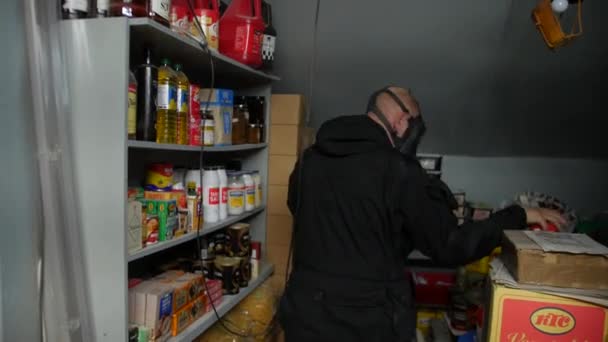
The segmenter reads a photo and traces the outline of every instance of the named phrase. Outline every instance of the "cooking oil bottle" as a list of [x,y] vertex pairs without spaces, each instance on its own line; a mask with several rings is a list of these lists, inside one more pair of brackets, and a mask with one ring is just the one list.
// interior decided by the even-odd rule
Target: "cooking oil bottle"
[[188,132],[188,128],[189,96],[188,98],[189,90],[189,80],[182,70],[183,69],[181,64],[176,64],[175,66],[177,85],[177,127],[176,134],[177,144],[187,145],[189,141]]
[[157,143],[175,144],[177,142],[176,138],[177,128],[177,84],[175,71],[170,67],[169,60],[166,58],[161,61],[161,65],[158,71],[157,102],[157,120],[156,124],[157,136]]

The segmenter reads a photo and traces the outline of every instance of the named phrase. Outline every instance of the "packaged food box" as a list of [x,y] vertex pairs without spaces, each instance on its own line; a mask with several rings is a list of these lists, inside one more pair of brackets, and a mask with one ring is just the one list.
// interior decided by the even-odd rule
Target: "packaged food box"
[[156,225],[158,228],[158,241],[165,241],[173,239],[174,234],[178,227],[177,216],[177,204],[176,200],[172,199],[170,200],[147,200],[146,213],[147,224],[153,229]]
[[205,313],[206,301],[205,297],[201,295],[181,309],[177,311],[172,315],[171,334],[172,336],[176,336],[181,332],[193,322],[200,317]]
[[160,224],[158,214],[158,210],[156,201],[152,200],[145,200],[145,199],[141,201],[142,205],[142,221],[141,232],[142,246],[149,246],[158,243],[159,239],[159,226]]
[[135,252],[143,247],[142,242],[142,203],[136,200],[129,200],[127,206],[127,250],[129,254]]
[[201,141],[201,130],[200,126],[201,124],[200,101],[199,93],[200,87],[195,84],[190,84],[189,95],[189,127],[188,125],[189,133],[189,144],[195,146],[200,146],[202,142]]
[[159,281],[153,280],[149,280],[141,283],[135,287],[129,290],[129,321],[133,324],[144,326],[150,329],[150,341],[164,341],[170,336],[171,330],[172,300],[173,289],[169,286]]
[[199,89],[200,108],[202,109],[207,108],[211,113],[214,119],[215,126],[214,139],[214,145],[232,145],[232,123],[234,100],[234,91],[227,89],[220,89],[216,88],[212,89],[207,88]]

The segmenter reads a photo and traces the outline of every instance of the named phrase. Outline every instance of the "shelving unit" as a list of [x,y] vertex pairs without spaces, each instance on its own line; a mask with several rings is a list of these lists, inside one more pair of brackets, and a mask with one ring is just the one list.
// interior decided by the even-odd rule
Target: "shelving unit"
[[[145,162],[161,160],[189,166],[198,165],[200,147],[127,140],[127,90],[129,69],[141,62],[144,46],[152,46],[156,63],[163,57],[182,64],[187,75],[200,83],[201,87],[209,87],[209,54],[190,38],[178,35],[167,28],[147,18],[105,18],[62,21],[60,25],[66,59],[69,71],[66,76],[69,86],[70,126],[68,130],[74,157],[72,162],[79,205],[78,211],[81,224],[90,301],[89,305],[94,321],[96,341],[126,341],[128,328],[128,282],[130,263],[135,262],[140,266],[166,250],[178,251],[182,248],[191,248],[187,242],[196,239],[197,233],[190,233],[170,241],[147,247],[129,255],[126,248],[127,198],[127,185],[142,180]],[[233,89],[236,95],[265,96],[265,122],[269,122],[271,84],[279,78],[239,63],[213,51],[216,87]],[[226,159],[240,159],[243,169],[259,170],[266,196],[268,180],[268,148],[267,143],[230,146],[205,147],[205,155],[214,163]],[[204,236],[239,221],[247,221],[251,227],[251,239],[265,244],[266,228],[266,204],[264,199],[261,208],[217,223],[204,225],[200,235]],[[225,314],[266,279],[274,270],[273,265],[262,264],[260,275],[237,295],[225,297],[218,309],[220,316]],[[217,320],[213,313],[207,313],[170,341],[191,341],[211,326]],[[269,137],[267,124],[263,136]]]

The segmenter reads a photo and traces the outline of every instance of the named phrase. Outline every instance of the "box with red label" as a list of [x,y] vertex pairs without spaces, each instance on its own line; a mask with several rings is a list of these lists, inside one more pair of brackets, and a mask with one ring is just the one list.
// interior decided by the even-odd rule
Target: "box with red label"
[[201,122],[200,103],[200,99],[199,94],[200,87],[195,84],[191,84],[189,91],[189,119],[188,123],[189,135],[189,145],[197,146],[201,146],[201,130],[200,126]]
[[415,301],[417,305],[437,305],[448,306],[450,302],[450,289],[456,284],[456,271],[451,269],[428,268],[413,268],[405,272],[410,274],[415,286]]
[[492,284],[492,294],[491,315],[488,321],[489,329],[487,333],[488,341],[510,341],[525,342],[539,341],[571,342],[575,341],[602,342],[608,341],[608,308],[568,298],[520,289],[513,289],[497,284]]

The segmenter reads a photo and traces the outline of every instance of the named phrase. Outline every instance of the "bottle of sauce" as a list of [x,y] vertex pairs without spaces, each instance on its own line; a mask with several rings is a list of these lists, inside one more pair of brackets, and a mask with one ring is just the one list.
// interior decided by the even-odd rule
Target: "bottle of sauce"
[[113,16],[142,17],[149,17],[166,26],[169,27],[169,15],[171,0],[111,0],[110,5],[110,14]]
[[136,139],[137,105],[137,81],[135,76],[133,72],[129,71],[128,97],[128,139],[132,140]]
[[152,64],[152,53],[150,48],[145,48],[145,59],[144,63],[136,67],[137,91],[137,113],[136,140],[152,141],[156,141],[156,131],[155,127],[156,121],[156,103],[158,75],[158,68]]
[[243,144],[247,143],[247,130],[248,122],[246,116],[246,104],[240,102],[236,107],[234,113],[232,121],[232,144],[234,145]]
[[267,70],[272,70],[274,58],[275,45],[276,41],[277,34],[275,29],[272,24],[272,6],[264,1],[262,3],[262,9],[265,26],[263,34],[262,53],[262,58],[263,68]]
[[189,98],[189,90],[190,84],[188,79],[184,72],[181,64],[176,64],[175,66],[177,85],[177,129],[176,134],[177,144],[187,145],[189,142],[188,128]]
[[175,144],[177,132],[177,89],[176,75],[173,69],[171,68],[169,59],[166,58],[161,61],[161,66],[158,71],[157,104],[157,116],[156,127],[157,133],[156,142],[163,144]]

